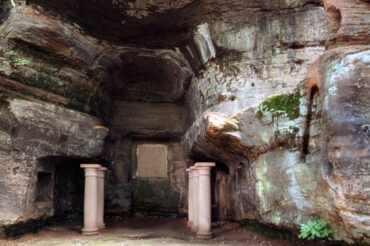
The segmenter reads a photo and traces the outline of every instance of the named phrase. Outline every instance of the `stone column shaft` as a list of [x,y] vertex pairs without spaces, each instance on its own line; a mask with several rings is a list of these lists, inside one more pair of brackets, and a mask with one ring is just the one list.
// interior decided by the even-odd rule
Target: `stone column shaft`
[[85,174],[85,181],[84,204],[84,226],[82,230],[82,235],[94,235],[98,234],[97,220],[97,216],[98,190],[98,169],[102,167],[98,164],[81,164],[80,167],[84,168]]
[[198,170],[199,179],[198,208],[198,224],[197,237],[203,239],[209,239],[212,237],[211,226],[211,172],[210,174],[211,167],[215,166],[215,163],[209,162],[211,163],[205,162],[200,162],[195,165]]
[[193,195],[193,174],[191,169],[186,169],[186,170],[188,174],[188,221],[187,225],[191,227],[192,226],[193,216],[193,210],[192,212],[193,207],[192,202],[193,204],[193,199],[192,201]]
[[104,219],[104,181],[105,171],[108,169],[104,167],[98,169],[98,194],[97,213],[97,225],[99,229],[105,228]]
[[190,169],[192,170],[192,189],[193,193],[192,200],[192,230],[193,232],[197,232],[198,228],[198,190],[199,192],[198,184],[199,186],[198,177],[198,169],[195,167],[193,165]]

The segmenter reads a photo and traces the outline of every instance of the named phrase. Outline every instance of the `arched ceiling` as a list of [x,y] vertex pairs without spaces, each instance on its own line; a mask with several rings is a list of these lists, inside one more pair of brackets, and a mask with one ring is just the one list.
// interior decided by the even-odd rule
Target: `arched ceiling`
[[193,73],[187,61],[181,53],[169,50],[131,49],[127,48],[119,52],[119,61],[108,71],[112,79],[112,83],[108,89],[113,97],[128,100],[136,100],[156,102],[174,102],[180,100],[183,96],[186,87],[190,82],[191,77]]

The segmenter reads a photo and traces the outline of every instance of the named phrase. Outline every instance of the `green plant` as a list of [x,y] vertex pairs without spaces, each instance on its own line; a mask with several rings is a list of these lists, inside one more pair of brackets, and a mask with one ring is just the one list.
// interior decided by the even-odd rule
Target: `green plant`
[[14,61],[14,65],[17,66],[21,66],[29,64],[31,61],[30,61],[26,59],[16,58]]
[[8,51],[5,53],[7,56],[11,56],[16,54],[15,51],[11,50],[12,51]]
[[332,231],[326,228],[327,224],[325,221],[317,220],[314,221],[308,220],[307,224],[300,224],[300,233],[297,238],[311,240],[317,238],[323,239],[328,237],[331,232],[332,234]]
[[23,59],[15,56],[17,56],[17,55],[15,51],[12,50],[10,51],[5,52],[5,57],[0,57],[0,63],[6,64],[8,65],[19,66],[23,66],[31,63],[31,61],[27,59]]

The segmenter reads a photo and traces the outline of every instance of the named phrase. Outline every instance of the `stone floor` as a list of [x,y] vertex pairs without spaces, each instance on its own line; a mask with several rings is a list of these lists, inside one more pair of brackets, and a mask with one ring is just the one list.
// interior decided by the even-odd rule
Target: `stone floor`
[[57,226],[49,226],[44,228],[35,234],[30,233],[16,239],[0,240],[0,245],[13,246],[26,246],[30,245],[35,246],[102,246],[154,246],[158,245],[165,246],[199,245],[203,246],[214,245],[230,245],[237,246],[241,245],[260,246],[281,246],[304,245],[299,242],[293,242],[285,239],[275,238],[259,233],[246,230],[237,223],[229,223],[221,222],[213,224],[213,229],[215,236],[212,240],[204,241],[195,238],[194,233],[192,233],[186,225],[186,221],[177,219],[150,219],[129,218],[119,221],[107,223],[107,228],[101,231],[100,235],[92,236],[82,236],[80,233],[81,227],[80,223],[63,223]]

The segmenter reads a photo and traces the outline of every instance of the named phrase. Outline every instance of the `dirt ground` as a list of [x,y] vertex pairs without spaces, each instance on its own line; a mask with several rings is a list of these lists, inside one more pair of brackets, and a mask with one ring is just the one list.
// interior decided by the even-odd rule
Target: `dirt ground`
[[16,239],[0,240],[0,245],[9,246],[94,246],[157,246],[155,245],[168,246],[197,245],[206,246],[210,245],[249,246],[294,246],[302,244],[295,242],[288,242],[289,240],[278,238],[278,240],[260,233],[246,230],[237,223],[224,222],[214,223],[212,230],[214,233],[214,238],[210,240],[200,240],[196,238],[194,233],[186,226],[186,221],[178,219],[150,219],[129,218],[119,221],[107,222],[107,228],[103,230],[97,236],[84,236],[80,234],[81,227],[81,223],[62,223],[57,226],[48,226],[42,229],[36,234],[30,233]]

